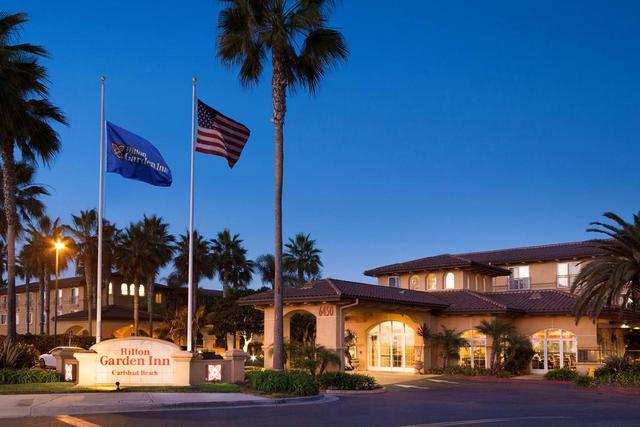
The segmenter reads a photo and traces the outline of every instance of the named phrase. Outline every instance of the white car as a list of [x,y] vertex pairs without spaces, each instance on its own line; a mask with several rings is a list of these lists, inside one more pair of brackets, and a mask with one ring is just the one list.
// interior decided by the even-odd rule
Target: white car
[[56,359],[52,352],[62,350],[80,350],[82,349],[79,347],[59,346],[52,349],[48,352],[39,356],[39,366],[42,368],[56,368]]

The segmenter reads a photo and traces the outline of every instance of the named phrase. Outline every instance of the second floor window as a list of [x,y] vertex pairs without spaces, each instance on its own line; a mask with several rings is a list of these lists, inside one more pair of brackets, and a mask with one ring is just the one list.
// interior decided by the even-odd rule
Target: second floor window
[[121,295],[128,295],[128,287],[126,283],[122,283],[121,286]]
[[517,266],[515,267],[510,267],[509,270],[511,273],[508,283],[508,289],[511,290],[530,289],[530,283],[529,266]]
[[7,315],[5,314],[0,314],[0,325],[6,325],[7,323]]
[[400,280],[399,276],[391,276],[389,277],[388,278],[388,286],[391,287],[400,287]]
[[455,287],[455,277],[453,273],[449,272],[445,274],[444,279],[444,288],[447,289],[454,289]]
[[428,275],[426,279],[426,285],[427,289],[432,290],[438,289],[437,288],[437,278],[435,274],[432,273]]
[[111,295],[113,294],[113,284],[110,282],[109,281],[108,288],[108,294]]
[[27,322],[29,325],[33,324],[33,314],[30,310],[27,314]]
[[412,275],[410,279],[410,289],[413,290],[419,290],[420,288],[420,279],[418,275]]
[[577,262],[566,262],[562,263],[557,263],[557,288],[569,288],[572,284],[575,278],[580,271],[580,264]]
[[162,294],[160,293],[156,293],[155,296],[155,303],[157,304],[161,304],[162,302]]
[[71,291],[71,298],[70,302],[73,304],[78,304],[79,302],[79,288],[72,288]]

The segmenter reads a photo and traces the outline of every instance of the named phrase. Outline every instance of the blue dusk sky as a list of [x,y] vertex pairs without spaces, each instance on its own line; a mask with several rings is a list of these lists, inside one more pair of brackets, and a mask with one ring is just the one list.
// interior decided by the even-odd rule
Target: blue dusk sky
[[[324,276],[371,282],[361,271],[379,265],[436,254],[588,239],[587,225],[609,210],[628,218],[639,209],[640,177],[637,164],[640,153],[640,3],[633,1],[429,1],[387,2],[352,0],[337,4],[330,24],[343,32],[350,48],[349,61],[328,73],[315,97],[300,91],[289,98],[285,134],[284,238],[301,231],[310,233],[323,251]],[[242,236],[252,258],[273,251],[273,131],[271,123],[270,73],[256,88],[241,88],[236,70],[223,67],[215,57],[216,22],[220,4],[214,1],[84,1],[3,0],[2,9],[8,12],[26,11],[31,17],[21,39],[48,47],[52,99],[66,114],[71,125],[59,128],[63,150],[51,168],[39,171],[37,180],[51,186],[52,196],[46,200],[49,215],[68,221],[71,213],[98,206],[99,75],[107,75],[107,119],[150,140],[162,152],[173,172],[172,188],[154,187],[111,174],[106,177],[105,215],[121,227],[148,214],[158,214],[171,223],[172,233],[184,233],[187,227],[191,96],[191,76],[198,76],[198,96],[212,106],[246,124],[253,133],[237,166],[231,171],[222,157],[196,155],[196,228],[210,238],[225,227]],[[220,287],[216,280],[206,286]]]

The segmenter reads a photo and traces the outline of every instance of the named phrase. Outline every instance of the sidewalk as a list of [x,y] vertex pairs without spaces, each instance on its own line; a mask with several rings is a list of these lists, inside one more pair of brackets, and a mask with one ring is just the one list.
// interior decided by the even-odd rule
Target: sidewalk
[[129,392],[118,393],[110,392],[107,393],[34,394],[10,395],[0,395],[0,418],[12,418],[38,416],[48,416],[118,412],[142,411],[154,409],[182,407],[211,407],[258,404],[258,405],[278,403],[273,399],[241,393],[163,393]]

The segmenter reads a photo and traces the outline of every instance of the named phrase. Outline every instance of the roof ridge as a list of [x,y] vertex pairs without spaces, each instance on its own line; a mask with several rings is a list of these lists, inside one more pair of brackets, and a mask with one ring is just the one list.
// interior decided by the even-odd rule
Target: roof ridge
[[495,249],[483,251],[479,251],[465,252],[459,254],[455,254],[456,256],[460,256],[482,254],[499,252],[506,251],[526,249],[533,249],[554,247],[558,246],[573,245],[577,245],[589,243],[596,243],[598,239],[586,239],[588,240],[575,241],[560,243],[556,243],[537,245],[524,246],[503,248],[499,249]]
[[324,280],[332,287],[339,297],[340,296],[342,295],[342,291],[339,289],[337,285],[333,283],[333,280],[335,279],[329,278],[325,278]]

